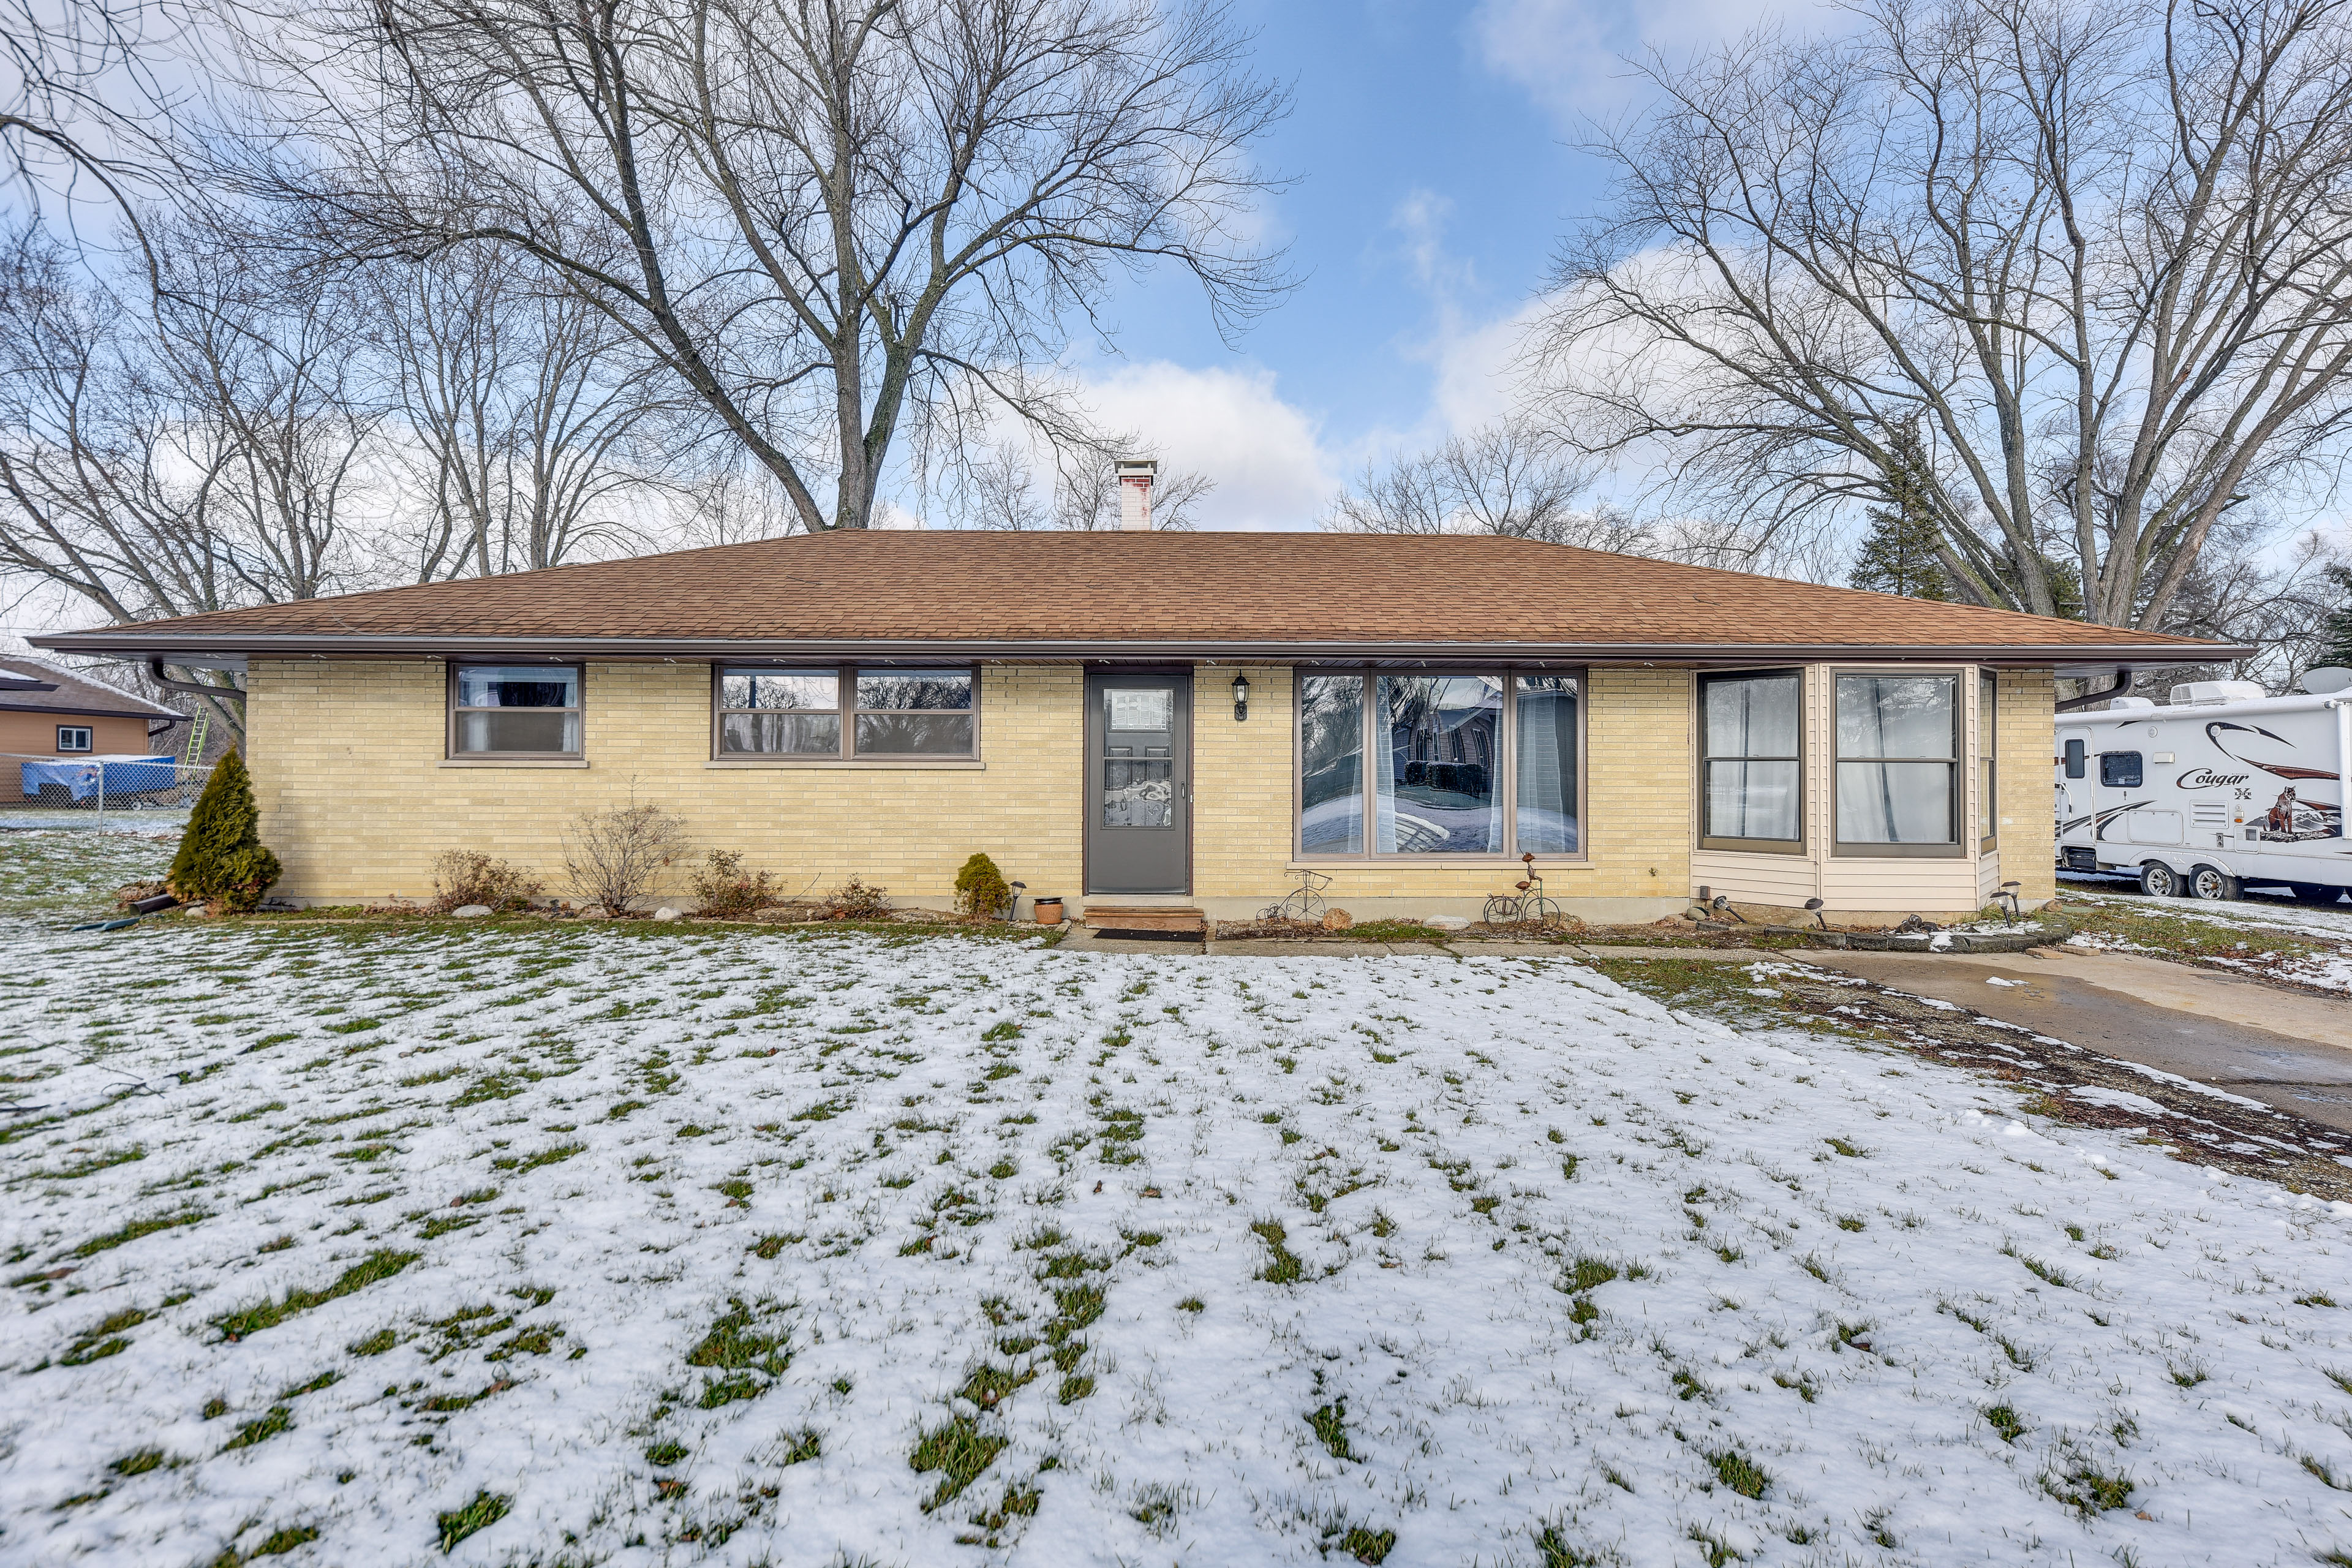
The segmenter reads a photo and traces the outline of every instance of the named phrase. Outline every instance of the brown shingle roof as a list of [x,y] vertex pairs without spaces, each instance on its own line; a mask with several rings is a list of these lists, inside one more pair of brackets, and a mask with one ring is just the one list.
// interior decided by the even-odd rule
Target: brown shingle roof
[[1989,609],[1928,603],[1506,538],[1276,533],[1008,533],[889,531],[803,536],[229,611],[41,640],[47,646],[112,651],[328,652],[480,651],[509,645],[569,651],[674,652],[751,643],[793,646],[883,645],[906,651],[1237,651],[1559,649],[1582,657],[1636,657],[1694,648],[1969,649],[2178,662],[2231,657],[2221,646]]
[[135,717],[184,721],[185,716],[146,699],[37,659],[11,654],[0,656],[0,710],[53,712],[61,716]]

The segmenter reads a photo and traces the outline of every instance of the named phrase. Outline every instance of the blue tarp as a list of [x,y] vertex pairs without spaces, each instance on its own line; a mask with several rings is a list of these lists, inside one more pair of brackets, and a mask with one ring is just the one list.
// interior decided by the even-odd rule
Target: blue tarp
[[149,756],[110,756],[49,762],[28,762],[21,764],[21,789],[25,799],[37,799],[43,785],[62,785],[76,803],[97,795],[102,783],[107,797],[170,788],[176,783],[176,760],[169,755]]

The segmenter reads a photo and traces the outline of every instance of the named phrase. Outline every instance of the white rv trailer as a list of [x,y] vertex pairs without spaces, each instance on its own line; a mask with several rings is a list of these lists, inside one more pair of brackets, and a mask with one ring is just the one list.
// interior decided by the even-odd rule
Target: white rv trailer
[[2352,674],[2323,669],[2305,677],[2304,693],[2273,698],[2253,682],[2203,682],[2173,687],[2167,705],[2133,698],[2116,699],[2105,711],[2058,714],[2055,785],[2058,853],[2063,869],[2132,873],[2148,894],[2235,900],[2244,884],[2289,887],[2300,897],[2332,902],[2352,884],[2352,843],[2345,838],[2345,776],[2352,771]]

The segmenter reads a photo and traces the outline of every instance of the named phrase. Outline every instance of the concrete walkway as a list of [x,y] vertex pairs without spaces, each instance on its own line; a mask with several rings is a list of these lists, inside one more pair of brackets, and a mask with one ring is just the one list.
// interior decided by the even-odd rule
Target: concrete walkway
[[2135,956],[2044,950],[2033,954],[1943,956],[1818,950],[1806,952],[1802,961],[1920,996],[1944,1001],[2078,1047],[2189,1078],[2339,1129],[2352,1131],[2352,1004],[2289,992],[2201,969]]

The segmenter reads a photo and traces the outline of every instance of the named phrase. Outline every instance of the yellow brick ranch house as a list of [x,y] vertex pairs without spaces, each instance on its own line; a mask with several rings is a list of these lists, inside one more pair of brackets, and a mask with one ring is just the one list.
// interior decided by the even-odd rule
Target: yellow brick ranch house
[[1129,531],[1085,533],[860,531],[792,538],[231,611],[42,638],[44,647],[243,672],[262,834],[286,865],[278,897],[328,902],[428,896],[435,858],[451,848],[491,852],[561,884],[562,833],[579,813],[638,800],[677,813],[698,848],[731,849],[799,887],[864,878],[903,904],[945,905],[957,868],[978,849],[1035,893],[1093,905],[1166,905],[1241,919],[1283,895],[1301,868],[1329,877],[1328,900],[1361,918],[1475,913],[1532,853],[1552,895],[1588,920],[1675,915],[1702,883],[1743,903],[1795,909],[1818,897],[1832,918],[1968,912],[2012,879],[2029,902],[2053,890],[2053,679],[2231,658],[2248,650],[2018,614],[1904,599],[1502,538]]

